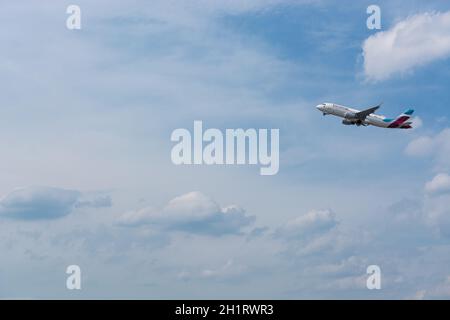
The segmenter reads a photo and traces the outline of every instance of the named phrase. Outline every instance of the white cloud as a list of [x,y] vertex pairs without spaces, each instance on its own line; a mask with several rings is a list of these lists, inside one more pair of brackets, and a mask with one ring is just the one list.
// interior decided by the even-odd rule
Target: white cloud
[[402,74],[412,71],[415,67],[425,65],[438,59],[442,59],[450,56],[450,12],[437,13],[423,13],[412,16],[395,24],[390,30],[378,32],[366,39],[363,44],[364,68],[365,75],[368,80],[373,80],[377,81],[386,79],[396,74]]
[[430,156],[435,161],[437,170],[446,170],[450,168],[450,128],[446,128],[434,136],[421,136],[411,141],[407,146],[405,150],[405,154],[412,156]]
[[420,156],[427,155],[431,153],[434,147],[434,142],[432,138],[425,136],[423,136],[415,139],[408,144],[405,150],[406,154],[413,156]]
[[135,211],[125,213],[119,219],[119,224],[126,226],[137,226],[149,224],[159,226],[166,229],[182,231],[194,233],[217,235],[239,233],[241,228],[248,225],[253,222],[254,217],[246,215],[245,210],[237,206],[233,205],[225,207],[220,207],[217,203],[207,196],[199,192],[189,192],[170,200],[164,208],[160,210],[148,207]]
[[435,176],[432,180],[426,183],[425,187],[425,191],[429,194],[439,194],[446,193],[450,192],[450,177],[448,174],[444,173],[440,173]]

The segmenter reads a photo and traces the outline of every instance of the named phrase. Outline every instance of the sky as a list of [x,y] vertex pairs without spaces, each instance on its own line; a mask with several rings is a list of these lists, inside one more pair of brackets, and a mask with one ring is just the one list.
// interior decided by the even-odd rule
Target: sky
[[[204,0],[166,1],[46,1],[2,2],[0,37],[0,151],[0,299],[71,299],[450,299],[450,92],[450,4],[442,1],[350,1],[298,0],[210,1]],[[257,165],[174,165],[171,160],[171,133],[178,128],[193,129],[194,120],[202,120],[204,128],[276,128],[280,130],[280,169],[276,175],[261,176]],[[383,103],[378,112],[392,118],[411,108],[415,110],[414,130],[390,130],[373,127],[343,126],[338,118],[324,117],[313,107],[327,101],[361,109]],[[82,275],[82,290],[66,289],[66,267],[78,264]],[[81,30],[66,29],[67,7],[73,3],[81,8]],[[367,29],[367,6],[375,4],[381,8],[381,30]],[[381,270],[381,290],[368,290],[366,268],[376,264]]]

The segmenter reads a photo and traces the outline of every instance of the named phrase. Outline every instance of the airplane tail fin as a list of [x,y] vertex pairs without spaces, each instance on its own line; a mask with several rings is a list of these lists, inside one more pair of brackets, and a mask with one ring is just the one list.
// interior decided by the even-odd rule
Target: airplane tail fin
[[389,125],[388,128],[393,128],[408,129],[412,128],[411,123],[409,120],[414,111],[413,109],[408,109],[400,115],[395,119],[391,120]]

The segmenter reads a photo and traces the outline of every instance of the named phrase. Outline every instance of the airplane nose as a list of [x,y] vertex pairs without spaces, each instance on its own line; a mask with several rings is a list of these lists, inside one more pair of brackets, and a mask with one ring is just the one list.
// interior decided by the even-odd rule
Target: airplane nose
[[323,107],[323,106],[324,105],[320,104],[316,106],[317,109],[321,111],[322,111]]

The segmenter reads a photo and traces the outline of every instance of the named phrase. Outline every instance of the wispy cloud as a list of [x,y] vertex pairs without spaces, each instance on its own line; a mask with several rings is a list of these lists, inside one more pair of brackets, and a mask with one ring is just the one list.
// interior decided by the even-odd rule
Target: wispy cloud
[[278,236],[285,238],[295,238],[302,239],[309,238],[314,235],[326,233],[333,228],[338,225],[335,214],[330,210],[312,210],[306,214],[289,221],[283,226],[278,230]]

